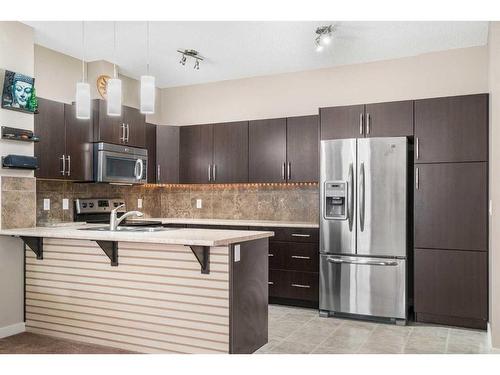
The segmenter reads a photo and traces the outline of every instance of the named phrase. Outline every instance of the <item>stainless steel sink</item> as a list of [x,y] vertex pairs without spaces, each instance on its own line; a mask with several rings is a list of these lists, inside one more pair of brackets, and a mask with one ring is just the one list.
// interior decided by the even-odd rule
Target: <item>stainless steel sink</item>
[[[119,226],[116,231],[117,232],[157,232],[161,231],[174,230],[179,228],[173,228],[155,227],[151,227],[129,226]],[[97,227],[78,228],[80,229],[78,230],[99,231],[110,231],[110,228],[108,224],[107,226]]]

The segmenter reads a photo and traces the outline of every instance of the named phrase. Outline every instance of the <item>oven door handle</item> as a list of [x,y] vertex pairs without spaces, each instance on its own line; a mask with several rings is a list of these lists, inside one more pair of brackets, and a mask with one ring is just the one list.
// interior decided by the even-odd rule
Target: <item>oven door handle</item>
[[[142,159],[138,159],[136,160],[135,169],[135,176],[136,180],[141,180],[142,178],[144,167]],[[139,172],[137,171],[139,168]]]

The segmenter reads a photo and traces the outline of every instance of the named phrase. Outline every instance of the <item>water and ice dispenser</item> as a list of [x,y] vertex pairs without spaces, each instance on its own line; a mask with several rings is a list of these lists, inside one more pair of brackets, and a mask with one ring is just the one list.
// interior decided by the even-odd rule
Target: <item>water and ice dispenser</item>
[[325,219],[340,220],[347,220],[347,201],[348,197],[347,192],[347,181],[326,181],[325,184],[325,192],[324,196],[325,202]]

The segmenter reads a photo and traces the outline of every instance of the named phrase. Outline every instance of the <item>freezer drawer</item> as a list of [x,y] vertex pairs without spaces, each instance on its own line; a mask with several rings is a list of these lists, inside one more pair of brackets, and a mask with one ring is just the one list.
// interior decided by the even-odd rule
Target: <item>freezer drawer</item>
[[406,259],[397,259],[366,257],[342,256],[320,254],[320,277],[319,308],[326,311],[349,314],[368,315],[387,318],[406,319]]

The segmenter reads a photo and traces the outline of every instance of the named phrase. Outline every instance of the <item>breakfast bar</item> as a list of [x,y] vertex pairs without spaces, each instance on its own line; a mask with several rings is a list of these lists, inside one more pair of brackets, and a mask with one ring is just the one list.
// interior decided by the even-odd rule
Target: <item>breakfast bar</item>
[[268,341],[268,239],[274,232],[202,229],[164,228],[153,230],[109,231],[101,226],[88,224],[63,227],[43,227],[0,230],[0,236],[19,236],[19,250],[24,242],[25,256],[25,314],[26,330],[30,332],[114,347],[141,353],[252,353]]

